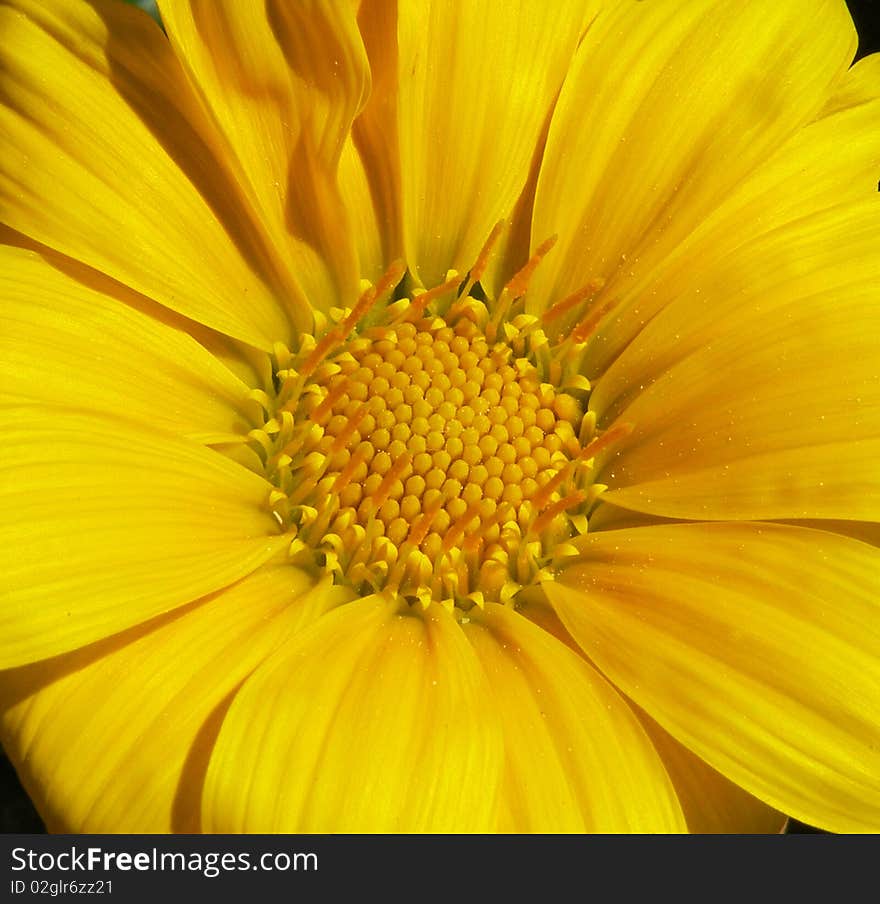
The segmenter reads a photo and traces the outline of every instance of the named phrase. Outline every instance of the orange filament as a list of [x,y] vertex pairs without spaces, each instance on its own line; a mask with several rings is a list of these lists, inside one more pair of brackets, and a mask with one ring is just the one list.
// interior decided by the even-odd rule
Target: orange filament
[[455,275],[442,284],[422,293],[414,298],[410,305],[404,313],[403,319],[414,320],[418,318],[430,302],[456,289],[460,285],[461,281],[459,276]]
[[447,551],[451,550],[457,543],[459,539],[473,520],[479,513],[480,506],[479,502],[473,502],[465,511],[461,517],[447,534],[443,541],[443,549]]
[[599,307],[593,312],[589,314],[575,326],[571,333],[571,340],[577,344],[586,342],[595,331],[603,318],[617,305],[619,300],[615,299],[607,302]]
[[402,457],[396,460],[381,482],[372,499],[373,506],[374,510],[380,508],[388,498],[388,495],[393,484],[412,464],[412,457],[409,452],[405,452]]
[[471,287],[481,279],[491,258],[496,244],[505,226],[505,220],[500,220],[495,224],[481,250],[474,265],[471,269],[468,280],[467,291],[469,292]]
[[583,460],[593,458],[599,453],[629,435],[634,430],[634,425],[628,422],[624,422],[616,425],[604,432],[601,436],[594,439],[587,444],[580,453],[579,458]]
[[583,502],[587,497],[587,493],[581,490],[577,490],[569,494],[549,507],[535,520],[529,533],[532,534],[540,534],[552,521],[555,517],[563,512],[575,507]]
[[366,454],[361,450],[356,450],[352,455],[343,469],[337,476],[331,488],[331,493],[340,493],[349,485],[358,466],[366,462]]
[[542,260],[557,242],[558,236],[553,235],[542,243],[523,268],[514,275],[505,286],[505,290],[512,299],[520,298],[526,293],[530,279]]
[[587,299],[596,295],[604,286],[605,280],[601,278],[595,278],[580,289],[555,304],[544,313],[543,318],[545,323],[549,322],[568,312],[580,304]]
[[340,381],[338,384],[330,389],[325,397],[315,408],[311,413],[311,419],[317,423],[321,423],[327,414],[328,415],[340,398],[345,394],[347,387],[345,381]]
[[301,375],[306,378],[312,375],[317,367],[326,357],[329,352],[347,338],[357,324],[376,302],[399,283],[405,272],[405,266],[402,261],[396,261],[388,269],[376,285],[365,290],[350,313],[339,325],[328,332],[315,347],[300,370]]
[[355,432],[369,413],[369,406],[363,403],[350,417],[347,423],[337,436],[331,447],[331,452],[337,452],[345,448]]
[[433,508],[422,515],[413,527],[407,538],[407,542],[417,547],[423,542],[441,509],[441,504],[439,501]]
[[571,476],[572,469],[571,463],[559,471],[536,492],[532,499],[533,504],[538,510],[542,509],[565,479]]

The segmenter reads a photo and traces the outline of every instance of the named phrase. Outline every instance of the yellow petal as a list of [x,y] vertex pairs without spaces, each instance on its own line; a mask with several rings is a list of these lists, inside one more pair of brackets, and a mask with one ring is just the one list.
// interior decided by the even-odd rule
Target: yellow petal
[[502,788],[500,832],[673,832],[686,830],[674,791],[660,759],[633,712],[598,672],[555,638],[506,607],[491,603],[464,628],[485,670],[495,706],[501,714],[505,743],[505,776]]
[[4,574],[0,612],[0,669],[62,653],[125,629],[223,587],[247,575],[286,543],[268,513],[268,483],[217,453],[188,441],[150,434],[117,419],[54,411],[49,406],[9,408],[0,411],[5,450],[0,471],[0,573]]
[[628,528],[646,526],[667,521],[655,516],[622,508],[606,502],[604,492],[599,498],[598,504],[591,512],[589,516],[589,531],[603,530],[613,530],[621,528]]
[[60,270],[57,257],[0,245],[0,303],[3,309],[3,328],[0,332],[0,379],[6,391],[34,401],[137,420],[153,428],[186,435],[205,441],[230,439],[251,429],[241,410],[249,388],[185,332],[150,316],[144,300],[129,290],[84,267]]
[[874,53],[855,62],[846,75],[836,86],[834,91],[820,112],[819,119],[825,120],[840,112],[876,102],[880,97],[880,53]]
[[510,215],[528,175],[534,151],[581,34],[595,13],[596,3],[566,0],[549,6],[537,0],[447,3],[436,0],[402,0],[398,7],[397,58],[397,92],[405,251],[407,261],[425,285],[439,284],[450,267],[464,272],[472,265],[497,220]]
[[162,32],[148,16],[124,3],[16,0],[0,11],[3,63],[0,78],[0,217],[20,232],[102,271],[180,313],[267,350],[275,340],[287,341],[291,329],[285,306],[286,294],[271,275],[274,271],[254,233],[251,218],[222,167],[216,139],[191,92]]
[[352,303],[357,294],[358,264],[349,217],[338,185],[338,169],[344,141],[369,89],[369,71],[352,4],[303,4],[274,0],[265,3],[218,3],[213,0],[173,0],[158,3],[169,37],[194,86],[213,115],[237,163],[238,172],[269,229],[276,249],[294,272],[311,305],[323,309]]
[[[731,333],[751,328],[750,320],[766,319],[767,325],[786,318],[788,307],[796,303],[834,308],[837,294],[848,293],[853,285],[871,286],[880,274],[880,266],[872,242],[880,223],[880,211],[875,192],[854,200],[822,204],[815,210],[798,211],[798,215],[774,220],[772,229],[752,234],[749,239],[719,258],[710,257],[705,247],[691,261],[687,278],[682,270],[676,289],[667,281],[656,284],[665,294],[660,313],[650,309],[652,320],[643,326],[639,333],[594,385],[589,408],[606,421],[619,415],[640,391],[689,355]],[[739,222],[726,225],[742,230]]]
[[353,141],[349,138],[344,145],[339,165],[339,183],[341,196],[349,214],[354,245],[357,255],[359,275],[375,284],[385,272],[390,262],[399,258],[400,253],[392,248],[386,238],[384,224],[380,218],[380,210],[377,206],[371,175],[367,172],[365,160]]
[[572,649],[580,656],[581,651],[579,645],[571,636],[551,605],[544,592],[542,585],[533,585],[522,590],[516,597],[516,612],[524,617],[544,631]]
[[880,822],[880,552],[872,546],[828,533],[779,524],[713,524],[657,526],[592,534],[583,542],[581,559],[563,571],[558,582],[547,586],[548,597],[591,660],[621,689],[677,739],[729,779],[776,808],[810,824],[838,832],[879,830]]
[[706,519],[823,518],[877,520],[880,512],[880,382],[877,375],[877,352],[880,335],[876,288],[880,274],[876,243],[880,222],[880,205],[875,197],[857,205],[841,205],[756,240],[657,316],[619,359],[608,395],[600,379],[593,404],[600,409],[617,387],[650,385],[621,410],[620,417],[636,428],[600,479],[611,487],[606,498],[614,504],[667,517]]
[[874,522],[847,521],[824,519],[803,519],[782,523],[789,523],[798,526],[827,531],[856,539],[880,548],[880,523]]
[[[369,62],[371,75],[371,92],[363,109],[353,123],[351,141],[362,164],[365,178],[368,184],[377,229],[376,234],[381,243],[383,265],[403,257],[399,131],[397,119],[398,89],[397,3],[386,0],[361,0],[358,15],[358,23]],[[356,239],[359,243],[362,265],[371,259],[363,254],[363,240],[359,238],[361,225],[365,218],[366,205],[358,201],[352,189],[350,169],[346,164],[346,154],[344,150],[340,178],[343,191],[355,216],[354,223]],[[362,275],[371,279],[370,270],[362,269]]]
[[856,49],[856,33],[842,0],[780,0],[770,3],[722,0],[611,3],[600,14],[580,44],[553,117],[535,198],[532,243],[537,246],[548,234],[559,233],[559,243],[535,275],[529,298],[536,311],[600,277],[606,280],[605,297],[620,298],[618,282],[633,277],[664,257],[705,218],[748,173],[769,156],[787,136],[818,113],[834,81],[843,74]]
[[689,832],[695,834],[779,834],[787,822],[786,816],[758,799],[723,776],[677,741],[645,713],[638,710],[639,717],[655,748],[660,755],[673,785],[687,822]]
[[[756,239],[772,237],[774,232],[833,207],[876,196],[880,159],[880,132],[876,125],[880,116],[880,55],[862,60],[848,71],[827,103],[820,117],[794,133],[773,155],[728,192],[717,208],[674,248],[643,266],[643,258],[633,270],[617,274],[613,292],[621,301],[598,334],[588,353],[587,369],[591,376],[615,370],[614,359],[653,316],[685,292],[701,288],[709,273],[748,250]],[[746,275],[751,262],[743,259],[740,276]]]
[[248,679],[226,715],[210,765],[203,800],[204,827],[209,832],[482,832],[493,827],[501,761],[501,739],[478,664],[453,618],[438,605],[417,613],[382,598],[369,597],[332,611],[275,655]]
[[316,587],[311,576],[290,566],[266,565],[236,584],[196,604],[115,637],[49,661],[0,673],[0,704],[4,746],[15,763],[30,794],[51,831],[113,833],[198,832],[203,774],[222,718],[240,683],[279,645],[327,608],[347,598],[341,588]]

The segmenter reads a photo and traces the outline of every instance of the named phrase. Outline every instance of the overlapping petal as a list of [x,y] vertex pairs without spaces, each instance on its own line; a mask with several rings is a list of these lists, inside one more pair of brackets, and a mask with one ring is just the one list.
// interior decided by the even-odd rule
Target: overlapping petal
[[455,3],[403,0],[398,4],[396,34],[385,35],[397,46],[370,62],[375,67],[396,66],[396,97],[391,94],[386,120],[396,112],[394,123],[399,135],[399,162],[403,243],[407,262],[424,286],[441,283],[450,268],[465,272],[473,263],[497,220],[510,215],[525,183],[536,148],[580,36],[595,15],[598,3],[580,1],[556,3],[550,16],[546,4],[535,0]]
[[350,590],[315,584],[312,576],[287,564],[268,564],[236,584],[179,612],[67,655],[5,673],[0,684],[0,721],[4,742],[50,830],[90,832],[197,832],[203,774],[224,712],[242,681],[278,646],[328,608],[350,598]]
[[689,834],[776,834],[782,832],[788,820],[786,816],[758,799],[722,775],[677,741],[641,710],[638,715],[655,748],[660,755],[686,820]]
[[339,161],[353,120],[369,92],[369,71],[352,4],[303,4],[272,0],[265,3],[217,3],[212,0],[163,0],[159,5],[169,37],[194,86],[217,123],[236,162],[239,179],[245,185],[271,235],[275,250],[294,274],[309,305],[321,309],[352,303],[357,294],[358,261],[349,214],[339,186]]
[[88,269],[22,248],[0,245],[0,302],[3,312],[3,326],[0,332],[0,378],[4,391],[25,399],[139,421],[144,426],[206,441],[235,441],[251,428],[244,413],[248,387],[184,330],[163,322],[150,314],[144,298]]
[[607,497],[614,504],[669,517],[705,519],[828,518],[876,521],[880,516],[880,380],[875,357],[880,339],[880,261],[875,249],[880,222],[880,202],[876,196],[858,204],[837,206],[755,240],[659,314],[627,349],[609,375],[609,390],[601,379],[592,402],[601,414],[616,392],[626,394],[630,404],[615,403],[621,419],[636,425],[633,433],[600,478],[612,488]]
[[844,4],[836,0],[782,0],[771,5],[730,0],[661,1],[611,3],[602,11],[579,46],[553,118],[536,192],[532,230],[533,247],[555,232],[560,236],[557,246],[535,274],[531,295],[533,308],[539,309],[598,278],[606,280],[603,300],[621,300],[620,310],[590,349],[590,376],[595,376],[640,326],[639,297],[627,294],[627,284],[662,261],[746,177],[799,127],[817,115],[833,86],[849,65],[856,47],[856,35]]
[[367,161],[352,139],[348,139],[344,145],[339,164],[339,191],[349,219],[353,244],[358,262],[358,271],[361,277],[375,284],[385,272],[389,263],[400,258],[399,250],[390,237],[387,222],[383,220],[382,199],[377,196],[376,181],[367,166]]
[[[794,133],[767,160],[726,193],[714,210],[682,241],[656,262],[619,274],[613,294],[621,299],[620,308],[609,318],[588,356],[588,368],[593,375],[614,368],[614,357],[657,313],[683,293],[700,288],[707,275],[748,249],[759,237],[769,238],[784,227],[797,228],[798,221],[837,206],[863,200],[876,193],[880,166],[880,131],[875,127],[880,115],[880,54],[860,60],[839,82],[817,119]],[[743,261],[742,273],[746,275],[748,263]]]
[[498,830],[504,832],[672,832],[686,830],[675,793],[659,757],[631,709],[593,668],[552,636],[502,605],[490,604],[464,628],[484,668],[504,729],[505,766]]
[[581,557],[547,587],[548,597],[586,653],[610,679],[681,742],[738,785],[782,811],[811,824],[835,831],[876,831],[880,826],[880,591],[880,554],[875,547],[835,534],[783,525],[719,523],[658,526],[594,533],[583,541]]
[[[371,71],[371,92],[363,109],[353,124],[351,145],[354,154],[344,153],[341,172],[343,191],[353,196],[356,188],[355,168],[346,166],[346,158],[356,155],[362,164],[372,203],[372,212],[377,228],[373,241],[378,240],[381,250],[380,257],[385,263],[403,258],[403,233],[399,131],[397,114],[399,67],[397,32],[398,0],[360,0],[357,19]],[[360,212],[361,223],[369,214],[367,205],[350,202],[350,209]],[[355,222],[355,235],[360,234],[357,216]],[[370,271],[364,270],[362,275],[371,278]],[[365,259],[362,249],[361,260]]]
[[219,454],[194,443],[151,432],[121,420],[40,406],[5,407],[0,414],[5,450],[0,470],[0,567],[3,576],[0,603],[0,667],[6,668],[62,653],[123,630],[225,586],[247,575],[290,541],[280,534],[266,507],[270,484]]
[[225,718],[209,768],[203,802],[203,824],[209,832],[484,832],[494,828],[502,755],[500,732],[477,661],[452,616],[436,604],[422,614],[385,598],[367,597],[330,613],[272,657],[246,681]]
[[260,240],[258,227],[223,164],[222,148],[193,96],[162,32],[147,15],[122,3],[9,1],[0,8],[0,34],[5,60],[0,79],[0,216],[6,223],[46,245],[102,271],[168,307],[209,326],[265,349],[290,336],[292,315],[306,325],[306,313],[288,305],[289,289]]

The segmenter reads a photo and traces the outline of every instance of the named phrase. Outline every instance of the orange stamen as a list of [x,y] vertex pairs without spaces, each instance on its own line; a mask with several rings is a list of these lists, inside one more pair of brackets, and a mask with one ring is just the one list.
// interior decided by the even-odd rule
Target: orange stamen
[[347,380],[343,379],[330,389],[322,401],[311,413],[311,420],[318,423],[322,423],[324,416],[329,413],[335,404],[347,390],[348,386]]
[[458,287],[461,282],[461,277],[456,275],[445,282],[413,298],[410,305],[404,313],[404,317],[408,320],[413,320],[418,318],[422,313],[428,303],[437,298]]
[[336,494],[340,493],[349,485],[358,466],[366,461],[366,454],[360,450],[356,450],[336,479],[331,489],[331,494]]
[[618,303],[620,299],[614,299],[607,302],[588,315],[579,323],[574,328],[571,333],[571,337],[574,342],[579,344],[587,341],[595,331],[601,321]]
[[494,526],[500,523],[506,514],[506,510],[504,506],[499,505],[493,513],[488,518],[481,522],[481,530],[480,535],[483,536]]
[[557,515],[566,510],[572,508],[581,503],[586,499],[588,494],[582,490],[577,490],[558,501],[544,511],[534,522],[529,532],[531,534],[540,534],[552,521]]
[[604,286],[605,280],[601,278],[596,278],[587,283],[586,285],[554,305],[544,313],[543,318],[545,322],[551,321],[572,309],[582,302],[598,293]]
[[406,269],[402,261],[394,261],[376,285],[363,292],[351,312],[339,325],[328,332],[316,346],[304,363],[300,372],[302,377],[309,377],[332,349],[347,338],[350,333],[360,320],[378,300],[399,283]]
[[573,470],[573,463],[569,462],[566,466],[561,469],[549,480],[541,487],[537,490],[532,498],[532,504],[539,510],[548,502],[552,494]]
[[629,435],[634,430],[634,424],[626,422],[614,426],[598,437],[587,444],[583,449],[579,455],[579,459],[586,460],[595,456],[600,452]]
[[393,463],[391,467],[384,477],[372,498],[372,507],[374,511],[378,510],[384,503],[387,499],[394,481],[398,479],[405,470],[411,466],[413,457],[411,453],[407,451]]
[[342,341],[343,337],[337,328],[328,332],[318,343],[304,363],[301,369],[301,376],[305,378],[309,377],[332,349]]
[[347,423],[336,438],[331,447],[331,452],[337,452],[345,446],[360,424],[369,412],[369,406],[363,403],[349,419]]
[[374,287],[366,291],[361,297],[355,307],[340,325],[347,336],[359,321],[363,317],[376,301],[380,300],[400,282],[406,270],[405,264],[400,260],[393,262]]
[[505,286],[504,290],[514,299],[522,297],[527,290],[528,284],[531,278],[541,261],[556,243],[558,236],[553,235],[542,243],[528,261],[511,279]]
[[447,551],[451,550],[456,544],[470,523],[479,513],[480,500],[471,504],[466,510],[462,517],[453,524],[446,535],[443,540],[443,549]]
[[480,532],[475,532],[465,539],[462,544],[463,548],[466,552],[473,552],[479,548],[485,541],[484,537]]
[[468,283],[469,287],[479,281],[483,275],[490,260],[495,246],[505,225],[505,221],[502,219],[497,222],[490,233],[479,254],[475,263],[470,272]]
[[406,540],[407,543],[410,543],[417,547],[423,542],[442,507],[442,499],[436,503],[432,509],[424,513],[415,523]]

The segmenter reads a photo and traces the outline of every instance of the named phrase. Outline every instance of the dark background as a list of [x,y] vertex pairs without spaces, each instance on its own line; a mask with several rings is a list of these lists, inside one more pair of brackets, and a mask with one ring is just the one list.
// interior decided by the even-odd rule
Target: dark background
[[[6,757],[0,753],[0,832],[44,832],[43,824],[19,784],[13,768]],[[859,33],[859,57],[880,51],[880,0],[846,0]],[[796,821],[792,821],[788,831],[794,833],[815,833],[820,831]]]
[[880,0],[846,0],[860,37],[858,56],[862,56],[880,51]]

